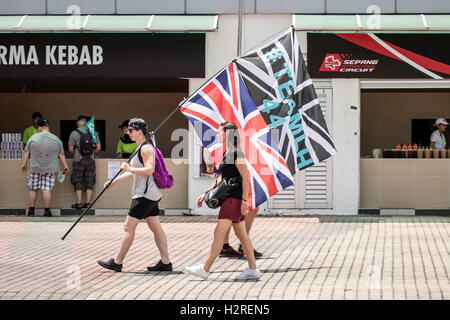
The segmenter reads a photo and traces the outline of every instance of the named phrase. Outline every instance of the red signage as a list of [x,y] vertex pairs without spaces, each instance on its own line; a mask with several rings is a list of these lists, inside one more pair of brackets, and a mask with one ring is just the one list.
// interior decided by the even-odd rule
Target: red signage
[[343,78],[347,77],[356,78],[428,78],[441,79],[450,78],[450,52],[447,47],[450,40],[450,34],[375,34],[371,33],[343,34],[308,33],[308,70],[312,78]]

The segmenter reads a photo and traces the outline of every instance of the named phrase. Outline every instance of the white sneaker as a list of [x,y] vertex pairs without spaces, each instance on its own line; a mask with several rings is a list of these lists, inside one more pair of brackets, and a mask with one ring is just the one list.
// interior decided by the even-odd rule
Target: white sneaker
[[261,277],[261,273],[259,270],[255,269],[246,268],[246,269],[234,279],[239,280],[245,280],[258,279]]
[[193,275],[201,278],[206,279],[209,277],[210,273],[205,271],[203,265],[197,265],[195,266],[189,266],[185,267],[184,271],[185,273],[189,273]]

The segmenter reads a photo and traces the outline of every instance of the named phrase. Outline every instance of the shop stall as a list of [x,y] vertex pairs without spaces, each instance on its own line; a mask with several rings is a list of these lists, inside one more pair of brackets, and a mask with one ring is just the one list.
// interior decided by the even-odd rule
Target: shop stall
[[[432,149],[430,145],[430,137],[436,129],[435,120],[440,117],[450,118],[450,90],[403,90],[397,89],[388,91],[363,91],[361,97],[361,189],[360,208],[365,209],[381,208],[404,209],[450,209],[450,186],[449,182],[450,155],[448,148],[438,149]],[[449,136],[448,128],[443,135],[447,141]]]
[[[434,124],[438,117],[450,119],[450,59],[448,44],[450,40],[448,16],[424,15],[389,16],[383,15],[329,16],[314,21],[312,17],[296,16],[296,27],[307,30],[308,52],[308,69],[311,76],[317,80],[331,81],[333,100],[341,100],[340,104],[333,103],[334,113],[338,113],[337,108],[342,109],[348,121],[340,127],[347,131],[347,138],[339,140],[341,133],[334,131],[337,141],[338,159],[343,149],[354,152],[346,165],[341,166],[345,173],[353,172],[354,158],[358,153],[357,176],[348,175],[348,180],[340,181],[340,186],[353,185],[352,192],[359,192],[358,213],[389,214],[427,212],[434,209],[448,211],[450,207],[450,157],[448,148],[434,149],[430,144],[430,136],[436,128]],[[449,130],[443,133],[446,140],[450,137]],[[352,95],[359,102],[352,104],[351,99]],[[351,91],[344,86],[358,86]],[[353,137],[359,140],[351,147]]]
[[[20,169],[22,162],[21,135],[26,127],[30,126],[32,112],[39,111],[49,122],[50,131],[58,136],[64,144],[70,169],[72,165],[71,155],[67,151],[68,136],[75,127],[78,115],[94,116],[96,129],[99,134],[102,148],[96,156],[96,182],[94,194],[101,191],[105,182],[122,159],[117,159],[116,148],[122,132],[119,127],[124,120],[139,116],[147,121],[151,130],[156,128],[189,93],[189,79],[205,78],[205,33],[217,30],[217,16],[148,16],[10,16],[0,17],[0,107],[2,114],[0,125],[2,136],[0,167],[0,209],[7,213],[18,208],[22,212],[29,206],[25,175]],[[188,162],[178,160],[188,158],[187,147],[173,155],[171,151],[188,137],[173,134],[178,128],[188,132],[188,121],[180,114],[175,114],[167,124],[159,130],[155,137],[157,145],[164,155],[167,167],[173,174],[175,183],[171,189],[165,191],[160,207],[166,211],[175,210],[179,213],[188,207]],[[131,183],[126,183],[110,189],[94,205],[95,211],[110,214],[113,209],[127,209],[130,203]],[[76,199],[68,176],[62,184],[57,182],[52,193],[52,208],[66,210]],[[39,195],[37,207],[43,206]]]

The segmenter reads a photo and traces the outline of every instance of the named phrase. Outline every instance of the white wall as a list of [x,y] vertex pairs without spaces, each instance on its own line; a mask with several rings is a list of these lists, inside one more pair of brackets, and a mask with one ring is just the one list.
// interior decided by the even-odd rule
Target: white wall
[[[360,184],[360,100],[360,94],[359,79],[332,79],[333,97],[333,124],[334,140],[337,152],[333,160],[333,211],[337,214],[357,214],[359,206]],[[356,107],[356,110],[352,109],[352,106]]]

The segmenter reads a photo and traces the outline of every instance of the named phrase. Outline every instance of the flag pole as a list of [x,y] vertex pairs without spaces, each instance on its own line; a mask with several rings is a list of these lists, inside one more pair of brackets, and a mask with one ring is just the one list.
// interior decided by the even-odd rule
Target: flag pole
[[237,56],[240,56],[242,52],[242,23],[243,5],[243,0],[239,0],[238,20],[238,31],[237,50]]
[[[90,209],[101,196],[108,188],[115,179],[119,176],[122,171],[122,169],[120,169],[110,181],[96,197],[90,204],[82,213],[78,219],[75,222],[63,236],[60,240],[64,240],[71,231],[78,223],[88,212]],[[150,132],[149,136],[146,140],[146,142],[150,142],[155,133],[174,115],[179,108],[181,106],[177,106],[158,126],[155,130]],[[125,163],[129,163],[135,155],[139,153],[144,143],[139,146],[139,147]]]
[[[60,240],[64,240],[71,231],[86,214],[95,203],[107,189],[115,179],[119,176],[122,171],[122,168],[116,174],[110,181],[102,190],[90,204],[82,213],[78,219],[75,222],[63,236]],[[150,132],[149,136],[145,142],[150,142],[155,133],[179,110],[179,108],[195,94],[196,94],[199,89],[194,91],[194,92],[181,102],[157,127],[154,131]],[[128,164],[132,159],[141,150],[143,143],[138,148],[127,161]],[[206,81],[207,82],[213,78],[223,70],[226,66],[221,69]]]

